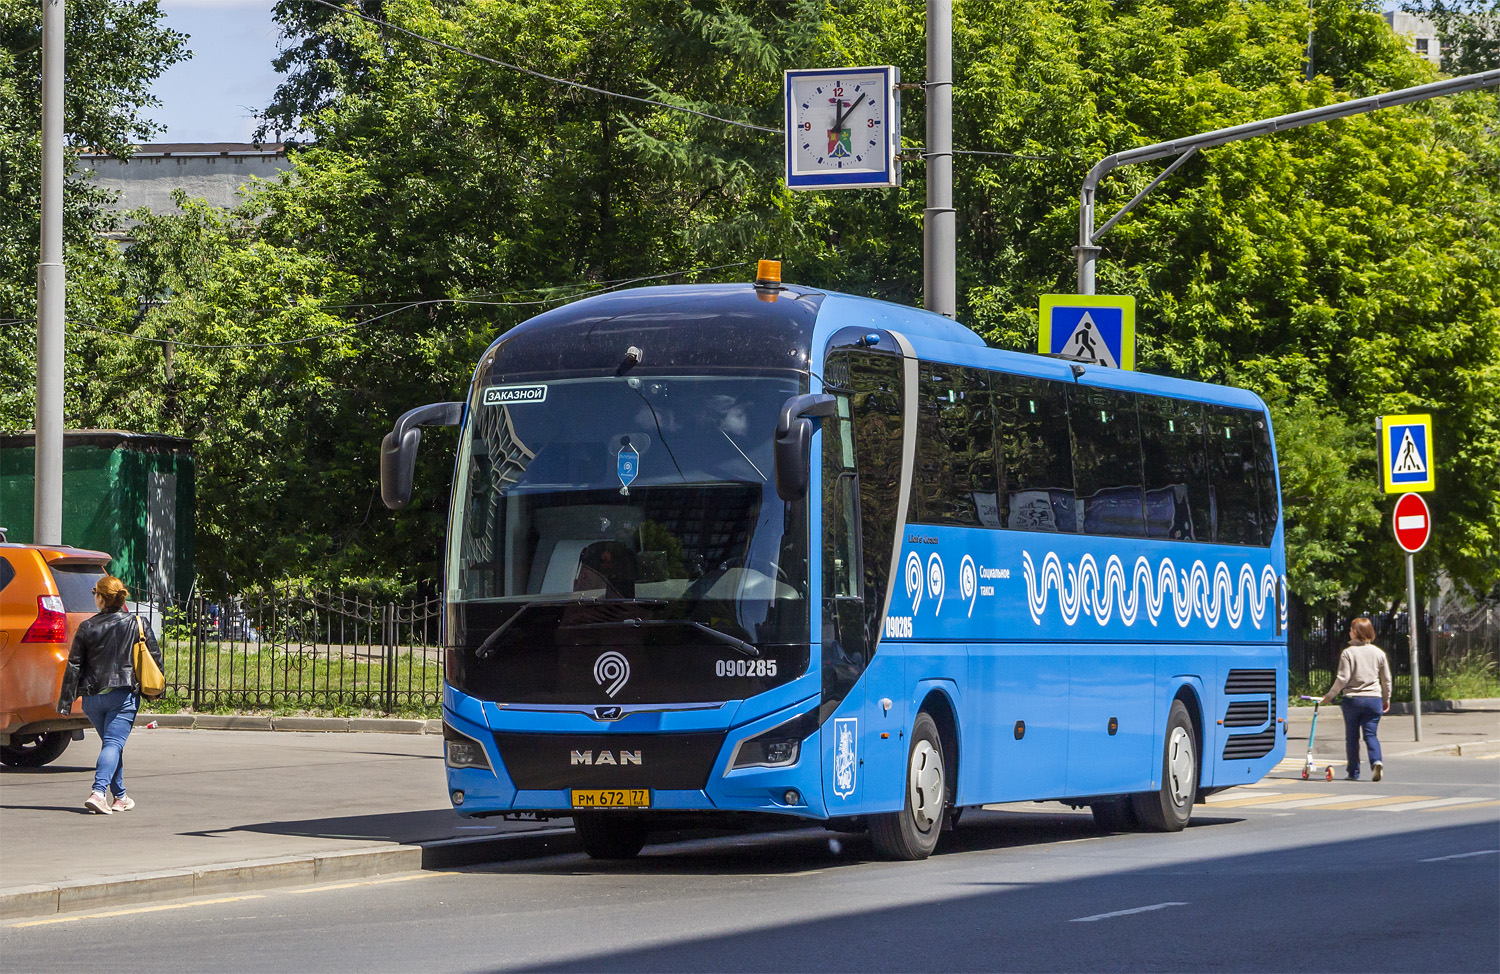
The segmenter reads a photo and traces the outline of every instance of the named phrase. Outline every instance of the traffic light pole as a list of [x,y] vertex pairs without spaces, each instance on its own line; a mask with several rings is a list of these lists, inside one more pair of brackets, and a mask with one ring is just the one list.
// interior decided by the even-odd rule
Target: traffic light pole
[[927,58],[925,92],[926,100],[926,146],[925,150],[927,206],[924,210],[924,307],[951,319],[956,317],[956,211],[953,205],[952,184],[952,0],[926,0]]
[[[1073,248],[1077,259],[1077,289],[1079,294],[1095,294],[1095,266],[1101,249],[1097,244],[1103,235],[1165,178],[1199,150],[1249,138],[1297,128],[1316,123],[1478,89],[1500,85],[1500,69],[1488,71],[1315,108],[1116,153],[1098,162],[1088,174],[1082,186],[1078,244]],[[1178,157],[1169,167],[1116,213],[1104,226],[1095,231],[1093,227],[1096,190],[1103,177],[1120,166],[1169,157]]]

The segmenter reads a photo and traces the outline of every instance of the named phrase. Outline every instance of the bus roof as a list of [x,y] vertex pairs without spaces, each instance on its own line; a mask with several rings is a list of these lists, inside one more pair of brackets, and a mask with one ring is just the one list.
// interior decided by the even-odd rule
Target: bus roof
[[956,365],[977,367],[1262,409],[1262,403],[1252,393],[1226,386],[1091,366],[1078,377],[1068,361],[1038,354],[994,349],[965,325],[928,311],[876,299],[789,284],[772,293],[747,283],[640,287],[592,296],[537,315],[502,334],[483,356],[476,377],[492,382],[508,376],[616,371],[632,345],[640,349],[644,368],[745,368],[806,370],[833,333],[850,327],[901,332],[921,358]]

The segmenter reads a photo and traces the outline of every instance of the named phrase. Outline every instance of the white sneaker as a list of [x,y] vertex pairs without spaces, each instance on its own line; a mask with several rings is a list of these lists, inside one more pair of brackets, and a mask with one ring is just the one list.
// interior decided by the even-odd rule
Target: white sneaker
[[112,810],[106,797],[102,794],[97,792],[92,792],[84,803],[84,807],[93,813],[106,815],[111,814]]
[[1373,764],[1372,780],[1375,782],[1381,781],[1383,774],[1383,767],[1382,762],[1376,760]]
[[110,807],[112,812],[123,812],[128,811],[134,808],[136,803],[131,798],[126,795],[119,795],[114,800]]

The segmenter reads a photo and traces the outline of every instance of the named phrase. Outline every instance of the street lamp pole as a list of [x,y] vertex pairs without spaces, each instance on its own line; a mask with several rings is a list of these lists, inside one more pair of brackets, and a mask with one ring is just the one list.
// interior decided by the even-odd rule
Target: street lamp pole
[[953,206],[952,179],[952,0],[927,0],[926,138],[924,155],[927,171],[927,204],[924,212],[924,307],[951,319],[956,317],[956,212]]
[[43,0],[41,225],[37,301],[37,363],[35,411],[34,544],[60,544],[62,540],[63,392],[65,332],[65,277],[63,241],[63,121],[65,0]]
[[[1073,248],[1077,258],[1077,287],[1080,294],[1095,294],[1095,266],[1099,252],[1098,240],[1166,177],[1198,151],[1235,141],[1297,128],[1316,123],[1478,89],[1500,85],[1500,68],[1395,91],[1359,98],[1124,151],[1104,158],[1091,169],[1082,185],[1078,244]],[[1093,227],[1096,189],[1103,177],[1116,168],[1170,156],[1179,157],[1097,231]]]

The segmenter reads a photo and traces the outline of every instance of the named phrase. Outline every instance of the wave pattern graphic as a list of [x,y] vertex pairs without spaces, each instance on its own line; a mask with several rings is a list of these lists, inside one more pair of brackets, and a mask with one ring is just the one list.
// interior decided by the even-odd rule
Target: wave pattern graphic
[[[1029,551],[1023,551],[1023,572],[1027,587],[1028,607],[1034,623],[1041,623],[1055,589],[1062,620],[1071,627],[1083,616],[1091,616],[1102,627],[1117,616],[1123,625],[1132,626],[1142,617],[1153,626],[1159,625],[1170,598],[1172,612],[1167,618],[1186,628],[1197,617],[1210,628],[1217,628],[1222,620],[1231,629],[1238,629],[1247,622],[1259,630],[1269,611],[1276,611],[1277,591],[1282,583],[1272,566],[1267,563],[1259,573],[1249,564],[1242,565],[1236,577],[1227,564],[1219,561],[1211,570],[1202,560],[1196,560],[1188,567],[1179,569],[1170,558],[1163,558],[1154,571],[1147,557],[1138,557],[1128,572],[1119,556],[1109,555],[1101,569],[1092,554],[1085,554],[1077,563],[1064,563],[1055,552],[1047,551],[1038,570]],[[1283,627],[1286,619],[1284,597],[1280,605]]]

